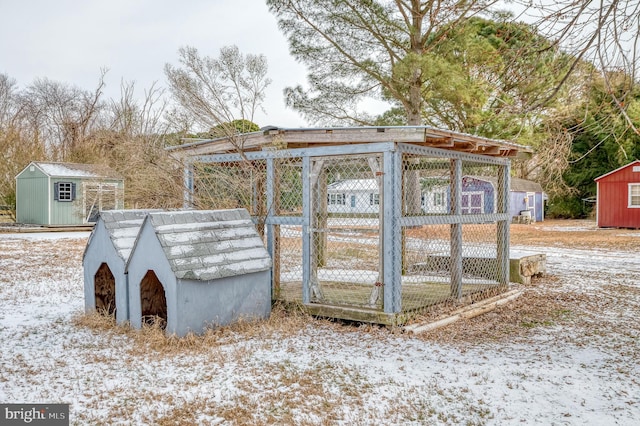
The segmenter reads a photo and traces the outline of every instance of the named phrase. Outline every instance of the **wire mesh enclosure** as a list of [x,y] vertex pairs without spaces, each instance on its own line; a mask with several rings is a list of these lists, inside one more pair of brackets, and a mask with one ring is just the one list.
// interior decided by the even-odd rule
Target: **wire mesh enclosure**
[[365,144],[274,150],[236,154],[203,155],[191,157],[185,178],[190,189],[187,202],[198,208],[247,208],[251,213],[273,259],[272,289],[273,299],[301,303],[312,313],[331,317],[395,325],[442,304],[474,301],[505,291],[509,280],[508,240],[509,220],[508,209],[509,159],[393,142]]

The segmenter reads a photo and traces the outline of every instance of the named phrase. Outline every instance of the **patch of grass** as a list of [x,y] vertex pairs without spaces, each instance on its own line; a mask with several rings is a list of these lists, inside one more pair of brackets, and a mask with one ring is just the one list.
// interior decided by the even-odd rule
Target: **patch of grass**
[[205,398],[197,397],[195,399],[187,401],[179,401],[171,400],[168,404],[171,408],[166,412],[157,417],[148,419],[150,423],[160,426],[191,425],[207,423],[203,417],[213,417],[214,413],[211,401]]
[[562,320],[569,319],[573,317],[573,311],[570,309],[558,309],[551,312],[552,316],[557,319]]
[[524,319],[520,321],[520,326],[526,328],[532,328],[550,326],[556,325],[553,321],[549,320],[547,320],[525,319]]
[[113,315],[95,311],[75,316],[71,322],[77,327],[85,328],[102,333],[107,332],[128,337],[134,344],[128,349],[131,356],[146,356],[152,353],[159,355],[170,355],[208,353],[213,348],[258,337],[265,338],[276,335],[282,338],[290,337],[317,321],[294,305],[287,305],[277,302],[272,308],[271,316],[265,320],[241,320],[231,325],[207,329],[202,335],[190,333],[183,337],[167,334],[164,329],[162,321],[152,321],[143,324],[141,329],[135,329],[126,324],[117,324]]
[[77,327],[84,328],[88,328],[95,331],[100,331],[111,330],[117,327],[116,321],[114,316],[109,314],[104,311],[103,312],[97,310],[77,315],[72,318],[72,323]]

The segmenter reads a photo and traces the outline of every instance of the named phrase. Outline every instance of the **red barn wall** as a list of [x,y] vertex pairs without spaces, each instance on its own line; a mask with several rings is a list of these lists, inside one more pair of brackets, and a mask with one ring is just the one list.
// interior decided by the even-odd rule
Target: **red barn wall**
[[640,208],[628,208],[629,198],[629,183],[640,183],[640,171],[633,172],[634,166],[636,169],[640,168],[640,161],[636,161],[618,170],[597,179],[597,225],[600,227],[611,227],[640,228]]

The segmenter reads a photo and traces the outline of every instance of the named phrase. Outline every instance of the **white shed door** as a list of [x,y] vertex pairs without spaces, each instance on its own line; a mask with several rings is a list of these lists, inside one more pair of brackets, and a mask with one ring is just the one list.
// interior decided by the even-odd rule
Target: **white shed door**
[[117,185],[113,183],[101,183],[83,182],[84,218],[86,223],[96,222],[97,218],[99,212],[105,210],[114,210],[117,206]]

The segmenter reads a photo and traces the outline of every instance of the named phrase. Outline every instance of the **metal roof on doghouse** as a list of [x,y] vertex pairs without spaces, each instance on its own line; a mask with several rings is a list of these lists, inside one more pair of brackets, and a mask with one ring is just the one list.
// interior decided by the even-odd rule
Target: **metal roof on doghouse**
[[16,222],[46,225],[78,225],[95,222],[99,211],[123,208],[124,198],[124,179],[108,166],[91,164],[45,162],[31,162],[16,177]]
[[[109,239],[115,249],[118,256],[125,262],[128,260],[139,230],[145,217],[152,212],[159,212],[162,210],[156,209],[140,209],[138,210],[118,210],[104,211],[100,213],[97,225],[103,224]],[[86,258],[87,251],[96,237],[94,231],[90,236],[82,259]]]
[[125,271],[125,267],[144,218],[147,214],[160,210],[114,210],[101,212],[87,242],[83,256],[85,307],[86,311],[105,309],[110,312],[115,311],[117,321],[121,323],[129,320],[127,275]]
[[190,331],[201,332],[209,325],[224,325],[243,317],[263,318],[269,315],[271,304],[270,281],[271,260],[246,209],[227,210],[162,212],[149,214],[144,220],[128,262],[130,312],[132,326],[140,327],[144,316],[155,315],[164,310],[153,303],[162,303],[161,298],[153,299],[160,290],[165,294],[167,332],[183,335]]
[[243,209],[234,210],[166,212],[162,214],[151,214],[149,219],[171,267],[177,278],[203,281],[268,270],[271,265],[271,261],[247,211]]

